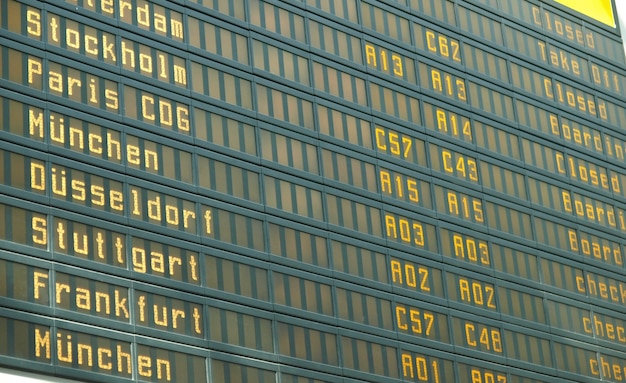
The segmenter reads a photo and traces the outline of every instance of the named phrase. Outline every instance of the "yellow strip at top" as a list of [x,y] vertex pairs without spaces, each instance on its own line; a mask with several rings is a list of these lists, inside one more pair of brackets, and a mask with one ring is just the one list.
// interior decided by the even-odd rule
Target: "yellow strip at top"
[[612,0],[554,0],[557,2],[575,10],[591,18],[615,28],[615,18],[613,13]]

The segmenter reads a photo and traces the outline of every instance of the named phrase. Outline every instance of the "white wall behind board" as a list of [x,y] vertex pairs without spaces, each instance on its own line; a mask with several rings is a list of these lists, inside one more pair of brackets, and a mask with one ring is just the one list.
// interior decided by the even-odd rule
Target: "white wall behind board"
[[3,383],[81,383],[80,381],[70,380],[57,378],[47,377],[35,374],[1,368],[0,369],[0,382]]
[[[624,38],[626,35],[626,0],[615,0],[616,5],[617,9],[620,27],[621,32],[623,41],[625,40]],[[624,44],[624,49],[626,54],[626,44]]]

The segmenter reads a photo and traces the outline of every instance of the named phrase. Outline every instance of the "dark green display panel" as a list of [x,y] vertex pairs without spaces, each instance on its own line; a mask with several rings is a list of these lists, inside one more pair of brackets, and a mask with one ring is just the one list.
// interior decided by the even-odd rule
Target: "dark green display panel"
[[619,382],[626,380],[626,263],[626,62],[619,32],[552,1],[518,0],[291,0],[149,0],[1,0],[0,5],[0,366],[96,382],[260,382],[264,383],[449,382],[494,383]]

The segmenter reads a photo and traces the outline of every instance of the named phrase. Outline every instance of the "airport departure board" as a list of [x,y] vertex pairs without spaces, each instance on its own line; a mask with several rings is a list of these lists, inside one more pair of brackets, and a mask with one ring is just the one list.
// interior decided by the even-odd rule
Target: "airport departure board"
[[626,62],[613,1],[537,0],[0,0],[0,366],[89,382],[434,383],[626,382]]

